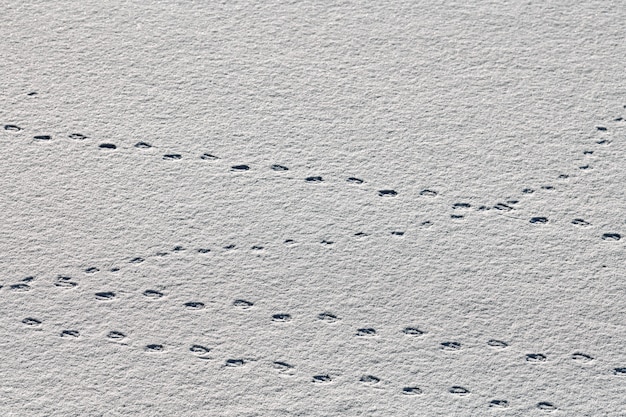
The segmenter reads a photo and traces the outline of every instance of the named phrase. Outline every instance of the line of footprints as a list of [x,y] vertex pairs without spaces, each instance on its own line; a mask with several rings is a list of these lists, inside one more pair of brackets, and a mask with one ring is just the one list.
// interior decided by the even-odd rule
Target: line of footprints
[[[58,275],[53,282],[54,286],[64,290],[76,288],[79,284],[74,278],[66,275]],[[190,353],[203,360],[213,360],[210,354],[211,348],[198,344],[194,344],[188,347]],[[290,376],[295,374],[295,365],[278,360],[272,362],[271,366],[280,374]],[[33,288],[28,284],[34,281],[35,277],[26,277],[19,282],[8,286],[11,291],[29,291]],[[379,333],[375,328],[367,327],[354,329],[354,337],[359,338],[379,337]],[[340,317],[329,311],[318,313],[316,318],[321,322],[332,325],[341,321]],[[459,341],[442,341],[438,347],[441,351],[450,352],[460,351],[463,347]],[[222,367],[242,367],[254,360],[247,358],[226,358]],[[126,344],[127,334],[117,330],[110,330],[105,337],[110,341]],[[547,355],[540,353],[528,353],[523,357],[527,363],[538,364],[548,361]],[[581,352],[573,352],[570,359],[579,363],[592,364],[595,358],[589,354]],[[338,377],[330,374],[312,375],[310,381],[316,384],[330,384]],[[378,376],[365,374],[358,377],[357,381],[361,384],[375,386],[382,381]],[[427,332],[418,326],[409,326],[400,330],[407,337],[418,337]],[[111,290],[93,293],[95,299],[103,302],[112,301],[116,298],[116,293]],[[269,316],[267,321],[278,322],[291,322],[295,318],[290,314],[283,312]],[[234,299],[231,304],[233,308],[247,310],[254,307],[254,303],[248,300],[240,299]],[[190,300],[181,304],[181,308],[192,310],[201,310],[205,308],[205,304],[198,300]],[[406,386],[401,389],[401,393],[407,396],[425,394],[425,390],[418,386]],[[451,395],[460,396],[467,396],[472,393],[468,388],[461,386],[452,386],[447,390]],[[33,317],[26,317],[21,322],[26,326],[41,330],[43,321]],[[495,339],[486,340],[486,345],[494,349],[506,349],[510,347],[506,341]],[[148,353],[166,352],[166,348],[163,344],[153,343],[143,346],[144,351]],[[142,293],[147,299],[156,300],[163,298],[166,294],[154,289],[146,289]],[[510,401],[503,399],[494,399],[486,404],[491,408],[507,408],[511,407]],[[80,331],[76,329],[64,329],[58,335],[63,338],[74,339],[81,337]],[[558,409],[556,405],[547,401],[536,403],[536,408],[549,411]],[[626,367],[617,366],[610,370],[613,375],[626,378]],[[139,264],[146,260],[141,257],[136,257],[126,261],[131,264]],[[89,267],[83,271],[88,274],[94,274],[101,270],[96,267]],[[176,252],[185,251],[184,247],[177,246],[172,250]],[[119,266],[110,270],[114,272],[120,271]],[[157,255],[165,253],[160,251]]]
[[[515,205],[520,202],[519,198],[514,198],[492,205],[479,205],[474,209],[481,212],[493,210],[502,214],[515,210]],[[466,211],[472,208],[471,204],[463,202],[452,203],[453,211],[449,218],[459,220],[466,218]],[[616,241],[621,239],[621,234],[614,231],[607,231],[600,235],[601,240]],[[398,196],[399,192],[393,189],[378,189],[377,194],[381,197],[389,198]],[[550,221],[546,216],[534,216],[527,220],[533,224],[544,224]],[[251,170],[251,166],[244,164],[232,165],[230,170],[234,172],[242,172]],[[571,224],[582,227],[591,226],[590,222],[582,218],[575,218],[571,220]],[[438,197],[438,192],[430,189],[422,189],[418,195],[425,197]],[[176,153],[162,155],[162,160],[182,160],[184,155]],[[303,179],[309,183],[320,183],[324,181],[323,176],[308,176]],[[22,128],[14,124],[4,124],[4,130],[10,132],[21,132]],[[83,141],[90,138],[82,133],[73,133],[68,135],[70,139]],[[278,164],[272,164],[269,169],[279,172],[284,172],[290,169],[286,166]],[[360,185],[364,183],[363,179],[355,177],[347,177],[346,182],[355,185]],[[52,135],[35,135],[33,141],[53,141]],[[101,143],[98,147],[104,150],[117,150],[117,145],[110,143]],[[153,148],[150,143],[140,141],[134,145],[135,148],[142,149]],[[199,158],[203,160],[216,160],[221,158],[209,153],[203,153]],[[597,139],[594,144],[604,146],[611,144],[611,139]],[[538,189],[526,187],[521,190],[522,195],[534,194]],[[541,191],[551,191],[555,189],[555,185],[545,184],[538,187]],[[601,135],[608,133],[608,128],[604,126],[596,126],[596,131]],[[586,157],[593,157],[594,150],[585,150],[581,153]],[[579,170],[588,170],[592,168],[589,162],[579,166]],[[405,231],[395,230],[390,233],[396,236],[403,236]],[[422,222],[421,226],[428,227],[432,225],[433,221],[427,220]],[[570,174],[560,174],[557,180],[564,180],[569,178]],[[619,123],[626,122],[623,117],[617,117],[612,121]],[[322,244],[333,244],[332,240],[322,240]],[[368,235],[363,232],[356,232],[357,237]],[[260,247],[253,247],[254,250]],[[289,241],[285,243],[293,243]]]

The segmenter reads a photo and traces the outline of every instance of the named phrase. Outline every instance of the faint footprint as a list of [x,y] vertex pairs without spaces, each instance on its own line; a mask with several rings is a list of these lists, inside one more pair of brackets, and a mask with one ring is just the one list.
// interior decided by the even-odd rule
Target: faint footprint
[[538,403],[537,403],[536,407],[541,410],[550,411],[556,410],[557,408],[555,405],[549,402],[540,402]]
[[144,262],[144,258],[138,257],[136,257],[132,259],[128,262],[133,263],[139,263]]
[[492,339],[491,339],[487,341],[487,343],[488,345],[495,348],[500,348],[500,349],[508,347],[508,344],[505,342],[500,340]]
[[614,368],[613,373],[618,376],[626,376],[626,367],[616,367],[618,368]]
[[393,197],[397,196],[398,193],[394,190],[388,189],[383,189],[385,190],[380,190],[378,191],[378,195],[382,197]]
[[247,309],[251,308],[254,304],[251,302],[241,299],[237,299],[233,301],[232,305],[241,309]]
[[281,322],[286,322],[291,321],[292,318],[291,315],[287,314],[275,314],[273,315],[272,316],[272,321]]
[[402,390],[402,394],[407,395],[418,395],[423,393],[422,389],[418,387],[404,387]]
[[497,203],[494,207],[495,209],[503,211],[512,211],[513,209],[513,207],[503,203]]
[[311,183],[318,183],[323,181],[323,178],[320,176],[311,176],[305,178],[305,181]]
[[29,317],[22,319],[22,323],[26,325],[33,326],[37,326],[41,324],[42,323],[40,320],[33,318]]
[[274,361],[273,364],[273,368],[282,374],[292,374],[292,372],[294,368],[294,366],[282,361]]
[[108,143],[103,143],[99,145],[99,148],[106,149],[115,149],[118,147],[114,144]]
[[376,336],[376,330],[372,328],[359,328],[358,330],[357,328],[356,336],[359,337],[367,337]]
[[494,408],[509,408],[510,404],[509,405],[509,401],[505,400],[493,400],[489,402],[489,407]]
[[143,292],[143,295],[149,298],[154,299],[162,298],[165,295],[161,292],[156,290],[152,290],[148,289]]
[[366,384],[373,385],[374,385],[380,382],[380,378],[377,377],[372,375],[364,375],[360,377],[359,382]]
[[79,331],[75,330],[63,330],[60,335],[62,337],[78,338],[80,335]]
[[107,334],[107,338],[113,340],[118,341],[123,339],[127,336],[123,333],[118,331],[111,331]]
[[530,223],[543,224],[547,223],[548,221],[549,220],[545,217],[533,217],[530,219]]
[[67,136],[71,139],[78,140],[84,140],[89,138],[85,135],[80,133],[73,133]]
[[231,171],[247,171],[251,168],[247,165],[234,165],[236,166],[231,166]]
[[589,226],[590,224],[590,223],[580,218],[575,218],[577,219],[573,219],[571,223],[578,226]]
[[149,344],[145,346],[144,350],[147,352],[153,353],[154,352],[160,352],[164,351],[164,346],[160,344]]
[[271,169],[275,171],[287,171],[288,169],[287,167],[282,165],[276,164],[275,164],[271,166]]
[[548,358],[544,355],[539,353],[532,353],[526,355],[526,361],[533,363],[545,362]]
[[182,155],[180,154],[165,154],[162,159],[165,160],[178,160],[182,159]]
[[194,344],[189,348],[190,352],[194,353],[195,354],[201,359],[211,359],[206,355],[210,352],[210,348],[208,348],[204,346],[196,344]]
[[211,250],[207,248],[201,248],[197,250],[200,253],[205,254],[210,252]]
[[456,203],[451,207],[454,209],[467,209],[471,207],[472,206],[468,203]]
[[99,272],[99,269],[96,267],[90,267],[85,269],[85,273],[90,273],[88,274]]
[[146,142],[140,141],[135,144],[134,147],[142,149],[147,149],[152,147],[152,145]]
[[99,293],[95,293],[95,297],[97,300],[108,301],[113,300],[115,297],[115,293],[113,292],[97,292]]
[[56,281],[54,285],[58,287],[65,288],[72,288],[77,286],[78,284],[75,282],[71,281],[71,277],[65,276],[58,276]]
[[452,386],[448,391],[450,392],[449,393],[460,396],[466,396],[470,394],[470,391],[467,389],[463,387],[459,386]]
[[419,336],[424,334],[425,332],[415,327],[407,327],[403,329],[403,333],[410,336]]
[[200,157],[200,159],[207,160],[215,160],[219,159],[218,157],[208,153],[203,153]]
[[312,381],[315,383],[319,383],[323,384],[324,383],[328,383],[332,382],[332,379],[330,375],[326,374],[321,374],[319,375],[315,375],[312,377]]
[[323,312],[317,315],[318,319],[327,323],[334,323],[340,320],[337,316],[331,313],[327,312]]
[[621,239],[621,235],[617,233],[604,233],[602,236],[602,240],[613,241],[617,241]]
[[445,342],[441,343],[440,348],[441,350],[448,351],[457,351],[461,349],[461,343],[452,341],[453,342]]
[[8,125],[4,125],[4,129],[8,131],[16,132],[22,130],[19,126],[15,125],[7,124]]
[[204,303],[200,302],[191,301],[189,302],[184,303],[184,306],[188,308],[188,309],[197,310],[203,309],[205,307]]
[[572,359],[579,362],[583,363],[587,363],[592,361],[595,359],[591,356],[580,352],[576,352],[572,354]]
[[49,135],[37,135],[39,136],[34,136],[33,139],[39,141],[48,141],[52,139],[53,138]]
[[349,177],[347,180],[348,183],[355,184],[360,185],[358,184],[363,184],[364,181],[362,179],[354,177]]
[[31,288],[28,284],[24,283],[19,283],[17,284],[13,284],[9,286],[9,289],[14,290],[12,291],[25,292],[31,290]]
[[420,192],[420,195],[430,197],[435,197],[437,194],[437,192],[432,190],[426,189],[425,189]]
[[241,359],[227,359],[225,362],[225,366],[230,367],[240,367],[246,364],[245,360]]

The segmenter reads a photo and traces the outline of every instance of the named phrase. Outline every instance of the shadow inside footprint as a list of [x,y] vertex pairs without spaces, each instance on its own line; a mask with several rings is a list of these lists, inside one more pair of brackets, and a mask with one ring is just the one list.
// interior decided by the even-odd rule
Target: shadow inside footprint
[[148,289],[149,290],[145,290],[143,293],[144,296],[149,298],[154,299],[162,298],[165,295],[161,292],[156,290],[152,290]]
[[377,377],[372,375],[364,375],[360,377],[359,382],[366,384],[372,385],[376,384],[380,382],[380,378]]
[[189,302],[184,303],[184,306],[189,309],[195,310],[199,310],[204,308],[204,303],[200,302],[191,301]]
[[407,327],[403,329],[403,333],[410,336],[418,336],[424,334],[425,332],[415,327]]
[[489,402],[489,407],[494,408],[507,408],[510,406],[508,401],[506,400],[493,400]]
[[287,314],[275,314],[273,315],[272,316],[272,321],[281,322],[286,322],[291,321],[292,318],[291,315]]
[[95,298],[98,300],[106,301],[113,300],[115,297],[115,293],[113,292],[97,292],[99,293],[95,293]]
[[160,344],[149,344],[145,346],[144,350],[147,352],[160,352],[164,351],[164,346]]
[[544,354],[536,353],[526,354],[526,361],[533,363],[546,362],[547,358]]
[[373,328],[358,328],[356,334],[354,334],[358,337],[368,337],[375,336],[376,334],[376,330]]
[[387,189],[383,189],[385,190],[380,190],[378,191],[378,195],[382,197],[394,197],[398,195],[398,194],[395,190]]
[[463,387],[459,386],[452,386],[448,391],[449,391],[449,393],[460,396],[466,396],[470,394],[469,390]]
[[315,375],[312,377],[312,381],[315,383],[327,383],[332,382],[332,380],[331,376],[327,374],[322,374],[324,375]]
[[231,166],[231,171],[236,171],[234,172],[242,171],[246,171],[250,170],[250,167],[247,165],[241,164],[243,165],[237,165]]
[[254,304],[253,303],[246,300],[241,299],[237,299],[233,301],[232,305],[235,307],[242,309],[247,309],[251,308]]
[[487,343],[488,345],[495,348],[504,348],[508,347],[508,344],[505,342],[500,340],[492,339],[491,339],[487,341]]
[[552,411],[557,409],[557,407],[553,404],[549,402],[540,402],[538,403],[537,403],[536,407],[541,410]]
[[402,389],[402,393],[405,395],[418,395],[423,393],[422,389],[418,387],[405,387]]
[[359,184],[363,184],[364,181],[362,179],[354,177],[349,177],[347,180],[348,183],[359,185]]

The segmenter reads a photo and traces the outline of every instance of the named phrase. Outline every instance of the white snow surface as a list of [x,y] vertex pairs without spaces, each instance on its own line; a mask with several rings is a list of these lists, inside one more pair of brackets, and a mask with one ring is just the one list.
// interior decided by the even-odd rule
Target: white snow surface
[[621,1],[197,1],[0,1],[0,181],[0,416],[626,416],[626,169],[626,9]]

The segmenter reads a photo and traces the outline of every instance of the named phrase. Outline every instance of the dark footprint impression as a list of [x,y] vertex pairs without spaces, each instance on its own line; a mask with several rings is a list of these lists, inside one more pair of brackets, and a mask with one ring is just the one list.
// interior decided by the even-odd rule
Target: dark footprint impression
[[621,235],[617,233],[604,233],[602,236],[602,240],[609,241],[617,241],[621,239]]
[[402,394],[407,395],[418,395],[423,393],[422,389],[418,387],[404,387],[402,390]]
[[115,297],[115,293],[113,292],[99,292],[95,294],[95,298],[98,300],[105,301],[109,301],[114,299]]
[[378,190],[378,195],[382,197],[395,197],[399,194],[394,190],[388,189]]

